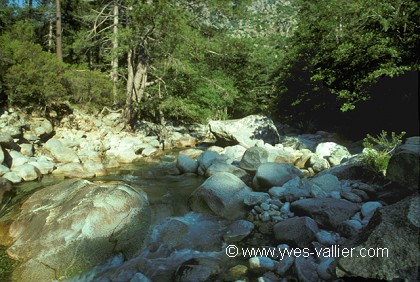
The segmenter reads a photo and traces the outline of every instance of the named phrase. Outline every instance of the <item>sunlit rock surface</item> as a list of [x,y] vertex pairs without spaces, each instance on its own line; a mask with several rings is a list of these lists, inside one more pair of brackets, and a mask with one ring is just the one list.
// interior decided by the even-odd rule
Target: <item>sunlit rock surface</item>
[[99,185],[83,180],[71,180],[39,190],[32,195],[22,204],[20,213],[11,226],[9,232],[13,243],[6,252],[13,258],[23,263],[14,271],[13,276],[16,281],[48,281],[65,278],[104,262],[117,252],[121,252],[127,257],[132,257],[137,250],[141,248],[144,237],[150,222],[150,214],[146,194],[127,185],[119,184],[109,184]]

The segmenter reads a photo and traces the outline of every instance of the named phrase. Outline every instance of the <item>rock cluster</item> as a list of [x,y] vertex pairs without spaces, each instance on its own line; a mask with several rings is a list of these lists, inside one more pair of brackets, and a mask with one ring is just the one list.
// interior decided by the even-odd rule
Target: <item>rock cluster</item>
[[[383,221],[386,217],[379,218],[377,210],[387,214],[388,210],[393,211],[392,202],[382,200],[398,194],[390,185],[383,185],[387,180],[367,170],[361,161],[360,154],[352,155],[346,147],[335,143],[331,136],[321,131],[317,136],[305,135],[298,138],[283,138],[284,144],[269,144],[261,140],[255,141],[252,146],[244,146],[244,141],[230,139],[230,147],[210,147],[197,158],[193,172],[210,177],[205,183],[206,193],[198,200],[194,194],[203,189],[200,187],[194,192],[190,200],[193,210],[215,214],[228,219],[240,219],[244,210],[248,210],[246,218],[254,232],[272,236],[278,244],[286,244],[292,248],[326,248],[341,244],[354,247],[358,250],[363,246],[367,246],[368,242],[360,244],[361,238],[384,237],[387,241],[382,244],[390,246],[393,236],[398,236],[394,231],[387,235],[383,224],[374,221]],[[277,281],[284,277],[296,274],[301,281],[332,281],[340,277],[352,276],[370,278],[392,279],[396,277],[409,277],[418,265],[417,254],[410,253],[399,257],[397,264],[392,258],[389,262],[392,267],[386,271],[382,270],[379,262],[367,270],[363,269],[363,263],[356,263],[356,259],[349,259],[325,256],[289,257],[283,260],[267,257],[251,257],[248,265],[237,265],[228,270],[229,275],[238,279],[244,279],[250,271],[261,276],[262,281]],[[418,162],[418,139],[409,138],[406,144],[400,147],[392,159],[388,173],[391,180],[406,186],[412,191],[418,188],[418,181],[412,180],[419,173]],[[219,185],[211,185],[214,179],[228,179],[230,174],[245,192],[238,193],[227,184]],[[407,239],[420,229],[414,225],[418,222],[414,220],[409,225],[409,231],[405,231]],[[178,167],[182,173],[182,162],[186,162],[185,157],[178,158]],[[418,209],[412,200],[412,214],[418,214]],[[266,246],[268,242],[256,240],[260,246]],[[207,210],[198,208],[202,206],[215,206]],[[375,241],[371,243],[379,248],[380,242]],[[342,266],[341,271],[336,267],[338,263]],[[188,162],[194,163],[194,158],[189,158]],[[402,217],[402,221],[406,223],[409,219]],[[227,189],[222,193],[218,193],[220,189]],[[397,222],[389,222],[390,227]],[[402,244],[401,239],[393,238]],[[394,245],[389,249],[398,249]],[[397,177],[401,174],[408,177]],[[319,136],[327,136],[324,140]],[[244,202],[240,205],[240,197]]]
[[146,122],[136,125],[134,134],[123,130],[122,114],[117,112],[104,115],[93,116],[76,109],[69,115],[63,118],[54,126],[51,121],[45,118],[30,117],[23,113],[10,109],[0,115],[0,177],[15,184],[24,181],[30,181],[39,179],[44,175],[52,173],[70,178],[88,178],[106,175],[108,168],[116,167],[123,163],[130,163],[142,159],[159,155],[164,145],[166,149],[177,146],[184,147],[194,147],[198,139],[206,137],[207,131],[206,127],[194,126],[190,128],[169,126],[162,127]]
[[[116,256],[104,266],[79,276],[74,280],[117,281],[169,281],[247,280],[249,276],[258,277],[258,281],[330,281],[351,276],[371,279],[412,279],[419,266],[418,243],[420,200],[414,192],[418,190],[418,154],[419,138],[410,138],[407,143],[396,150],[387,173],[389,180],[366,169],[354,149],[337,143],[333,135],[325,132],[281,137],[271,120],[260,116],[252,116],[242,120],[210,123],[211,131],[223,147],[211,146],[204,151],[192,148],[181,151],[176,159],[176,166],[180,174],[196,174],[207,178],[191,195],[188,202],[193,212],[179,217],[171,217],[154,227],[146,240],[146,246],[139,255],[124,260],[121,256]],[[75,115],[62,122],[64,126],[52,133],[44,120],[39,120],[28,131],[12,127],[2,131],[9,133],[0,135],[0,160],[7,165],[0,169],[8,180],[16,176],[37,179],[44,173],[61,173],[71,177],[79,176],[90,177],[104,173],[108,167],[135,160],[158,153],[161,143],[152,133],[161,130],[153,124],[137,124],[137,134],[117,133],[112,130],[121,128],[119,113],[112,113],[99,120]],[[378,257],[369,261],[358,258],[339,257],[326,253],[315,254],[315,250],[333,248],[338,245],[352,247],[358,252],[362,248],[387,248],[394,253],[385,260]],[[31,216],[39,223],[49,218],[42,207],[46,203],[45,211],[53,199],[40,203],[41,191],[35,193],[25,205],[27,211],[18,218],[24,223],[29,225]],[[275,248],[277,255],[251,255],[246,263],[242,257],[235,260],[228,255],[227,249],[232,243],[240,247]],[[186,134],[186,130],[178,129],[171,135],[183,146],[194,146],[196,136]],[[17,249],[25,239],[36,240],[16,226],[12,229]],[[290,251],[297,248],[311,250],[312,254],[279,256],[279,251]],[[108,202],[107,191],[86,182],[74,182],[79,186],[89,186]],[[130,187],[115,187],[133,196],[130,201],[139,201],[138,196]],[[8,193],[11,188],[7,180],[0,183],[0,195]],[[22,258],[20,251],[11,248],[10,253],[25,262],[31,262],[31,258]],[[400,188],[411,196],[400,201]],[[23,137],[30,146],[17,147]],[[73,217],[79,205],[75,203],[69,214]],[[92,228],[82,228],[82,234],[90,234]],[[170,138],[165,136],[164,143],[171,144]],[[401,251],[406,245],[411,249],[406,252]],[[96,201],[94,196],[86,204]],[[35,167],[34,175],[29,166]],[[106,129],[97,132],[94,128]]]

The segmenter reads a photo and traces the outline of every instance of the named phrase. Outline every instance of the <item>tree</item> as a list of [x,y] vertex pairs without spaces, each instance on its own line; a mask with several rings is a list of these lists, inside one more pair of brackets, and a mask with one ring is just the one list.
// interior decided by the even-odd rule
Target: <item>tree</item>
[[61,13],[60,0],[56,0],[56,54],[59,61],[63,61],[62,48],[62,37],[61,18]]
[[366,0],[349,1],[339,0],[333,1],[301,1],[298,20],[299,26],[291,42],[291,48],[287,57],[288,64],[294,64],[303,61],[306,69],[311,72],[310,79],[314,82],[321,82],[341,101],[341,109],[345,111],[354,109],[357,103],[369,99],[369,93],[365,90],[368,86],[373,84],[380,78],[384,76],[392,77],[410,70],[419,69],[419,58],[415,55],[419,40],[418,30],[419,24],[419,5],[417,1],[407,0],[396,1],[384,0],[374,2]]

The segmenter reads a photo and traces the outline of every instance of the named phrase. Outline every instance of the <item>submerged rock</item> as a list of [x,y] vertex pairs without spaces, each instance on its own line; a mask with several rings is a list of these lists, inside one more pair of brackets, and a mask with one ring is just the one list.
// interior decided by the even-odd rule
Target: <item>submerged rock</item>
[[182,173],[196,173],[198,168],[198,162],[190,157],[186,155],[180,153],[177,158],[176,166],[180,171]]
[[34,193],[22,204],[20,213],[10,227],[9,234],[13,241],[7,252],[11,257],[23,262],[13,273],[14,279],[18,281],[50,281],[58,278],[62,279],[70,276],[104,262],[116,252],[123,252],[126,257],[132,257],[141,246],[150,222],[150,216],[147,197],[143,192],[123,184],[99,185],[83,180],[70,180],[56,185],[44,188]]

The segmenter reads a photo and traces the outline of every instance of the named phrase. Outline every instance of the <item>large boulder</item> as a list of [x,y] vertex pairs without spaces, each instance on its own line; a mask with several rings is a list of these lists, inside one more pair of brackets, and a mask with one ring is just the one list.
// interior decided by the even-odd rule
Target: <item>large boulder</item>
[[180,153],[177,158],[176,166],[182,174],[183,173],[196,173],[198,168],[198,162],[190,157],[186,155]]
[[242,119],[221,121],[211,121],[209,124],[210,130],[216,138],[218,142],[224,145],[234,145],[239,144],[247,148],[255,145],[258,140],[260,140],[273,145],[279,143],[280,138],[277,130],[271,119],[265,116],[259,115],[251,115]]
[[83,180],[70,180],[56,185],[44,188],[34,193],[22,204],[20,213],[10,226],[9,234],[13,242],[7,250],[9,256],[23,263],[14,270],[13,277],[15,281],[51,281],[58,278],[61,280],[91,268],[96,265],[104,262],[117,252],[122,252],[128,258],[133,257],[141,246],[150,222],[150,215],[147,198],[143,191],[121,184],[99,185]]
[[300,177],[304,177],[301,171],[292,165],[288,163],[262,163],[258,168],[255,175],[253,182],[258,190],[266,191],[274,186],[281,186],[296,176]]
[[338,277],[360,277],[368,279],[393,280],[418,281],[418,268],[420,264],[419,241],[420,196],[408,198],[390,206],[383,207],[376,211],[373,217],[357,239],[354,247],[354,251],[357,255],[349,256],[340,258],[336,272]]
[[63,145],[63,144],[60,140],[56,139],[49,139],[45,144],[44,146],[58,162],[63,163],[79,163],[80,161],[78,155],[71,149]]
[[120,163],[130,163],[135,162],[141,160],[143,156],[141,155],[142,151],[149,145],[143,143],[139,138],[135,137],[130,137],[120,138],[114,137],[116,138],[111,138],[103,144],[110,149],[106,151],[106,155],[108,159],[114,159]]
[[333,142],[325,142],[317,145],[316,149],[315,154],[322,158],[324,158],[328,160],[331,166],[339,165],[344,158],[349,158],[351,155],[347,148],[341,145],[337,144]]
[[300,216],[308,216],[312,218],[319,224],[326,227],[335,229],[339,227],[341,223],[349,219],[360,209],[358,205],[343,199],[327,198],[312,198],[308,199],[304,199],[296,201],[291,204],[291,211]]
[[388,165],[386,174],[389,179],[398,183],[404,186],[413,191],[417,191],[419,187],[420,167],[420,136],[408,138],[406,142],[402,145],[398,147],[395,153],[391,158]]
[[236,219],[245,216],[247,211],[246,205],[244,203],[244,198],[253,191],[240,179],[236,176],[232,174],[224,172],[220,172],[210,177],[199,187],[193,192],[190,198],[190,205],[193,211],[208,213],[212,213],[228,219]]

